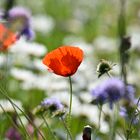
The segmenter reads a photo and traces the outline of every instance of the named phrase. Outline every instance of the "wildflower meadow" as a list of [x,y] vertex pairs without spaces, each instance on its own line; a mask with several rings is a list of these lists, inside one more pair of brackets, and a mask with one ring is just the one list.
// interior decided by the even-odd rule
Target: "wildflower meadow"
[[140,86],[139,84],[140,78],[140,0],[0,0],[0,140],[140,140]]

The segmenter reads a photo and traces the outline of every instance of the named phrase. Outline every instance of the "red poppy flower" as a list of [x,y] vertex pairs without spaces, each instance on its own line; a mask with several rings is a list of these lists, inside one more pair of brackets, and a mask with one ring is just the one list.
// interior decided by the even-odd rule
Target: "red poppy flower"
[[4,25],[5,24],[0,23],[0,51],[4,51],[8,49],[11,44],[12,46],[13,42],[14,44],[17,39],[17,35],[14,33]]
[[60,47],[56,49],[49,53],[44,57],[43,62],[47,67],[48,65],[49,70],[50,70],[56,74],[59,75],[66,77],[73,75],[77,70],[83,59],[83,52],[80,48],[71,46],[63,46],[61,47]]

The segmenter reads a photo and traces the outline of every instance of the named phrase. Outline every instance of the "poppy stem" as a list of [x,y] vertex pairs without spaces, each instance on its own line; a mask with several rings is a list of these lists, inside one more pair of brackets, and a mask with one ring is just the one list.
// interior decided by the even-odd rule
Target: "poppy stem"
[[69,110],[69,118],[71,118],[71,114],[72,106],[72,83],[70,75],[69,77],[70,89],[70,97]]
[[[69,79],[70,89],[70,98],[69,107],[68,120],[67,119],[68,123],[68,128],[70,131],[71,123],[71,118],[72,104],[72,84],[71,77],[69,75]],[[69,134],[67,134],[67,140],[68,140]]]

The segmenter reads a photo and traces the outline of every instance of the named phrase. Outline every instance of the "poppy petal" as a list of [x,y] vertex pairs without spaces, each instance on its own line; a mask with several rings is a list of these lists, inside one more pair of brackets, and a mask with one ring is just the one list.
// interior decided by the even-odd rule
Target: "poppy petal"
[[17,39],[17,38],[16,34],[9,30],[4,24],[0,24],[0,51],[7,50],[11,44],[12,46],[13,42],[14,44],[15,42]]
[[83,52],[80,48],[71,46],[64,46],[60,47],[54,50],[46,55],[43,60],[43,63],[49,67],[49,69],[51,69],[55,74],[60,75],[65,77],[73,75],[77,70],[83,59]]

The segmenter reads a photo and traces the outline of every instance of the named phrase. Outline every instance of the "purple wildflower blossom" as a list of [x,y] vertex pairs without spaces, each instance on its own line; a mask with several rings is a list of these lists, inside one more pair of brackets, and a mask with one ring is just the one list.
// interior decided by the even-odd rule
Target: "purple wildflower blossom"
[[28,41],[29,40],[30,40],[34,38],[35,34],[31,27],[28,27],[28,26],[24,28],[21,32],[19,36],[21,35],[25,35]]
[[133,87],[129,85],[130,86],[125,86],[124,82],[116,78],[109,78],[109,79],[104,81],[101,85],[97,86],[96,88],[92,90],[92,94],[95,99],[96,103],[105,104],[103,103],[108,102],[110,103],[110,107],[112,108],[112,104],[117,101],[118,101],[122,98],[124,98],[130,100],[134,100],[132,99],[133,97],[134,91]]
[[22,140],[20,133],[18,132],[16,128],[12,127],[11,128],[10,127],[6,133],[6,138],[8,138],[10,140]]
[[45,100],[41,102],[41,106],[45,108],[45,109],[49,109],[53,111],[60,110],[62,110],[64,108],[60,101],[58,99],[54,98],[45,98],[47,99],[43,99]]
[[119,112],[120,116],[124,117],[124,118],[128,117],[127,111],[125,107],[120,107],[120,111]]
[[18,18],[22,18],[21,17],[25,19],[26,19],[26,24],[30,24],[30,20],[31,14],[30,13],[26,8],[22,7],[13,7],[13,8],[9,10],[8,14],[8,18],[9,20],[13,20]]
[[139,118],[137,114],[138,114],[136,110],[134,110],[136,109],[131,106],[122,107],[124,106],[120,107],[120,111],[119,112],[120,116],[124,118],[126,121],[131,122],[131,120],[133,124],[137,124],[139,122]]
[[21,24],[17,26],[19,26],[19,36],[22,35],[23,35],[28,39],[32,39],[34,37],[34,33],[31,27],[31,15],[29,11],[25,8],[21,7],[14,7],[8,11],[8,19],[11,23],[15,23],[16,25],[20,23]]

